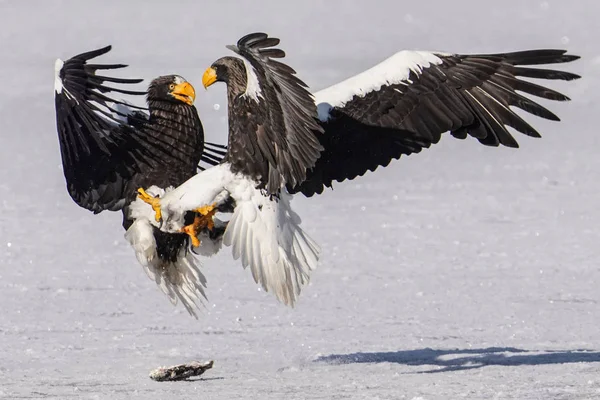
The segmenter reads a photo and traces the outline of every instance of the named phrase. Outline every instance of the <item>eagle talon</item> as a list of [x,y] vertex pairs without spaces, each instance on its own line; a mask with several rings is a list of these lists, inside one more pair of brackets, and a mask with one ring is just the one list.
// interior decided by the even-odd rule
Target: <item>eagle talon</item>
[[191,239],[193,247],[198,247],[200,244],[200,240],[198,239],[196,230],[195,226],[195,222],[192,224],[188,225],[181,228],[181,232],[186,233]]
[[181,232],[185,233],[190,236],[192,243],[193,247],[198,247],[200,245],[200,241],[197,237],[201,230],[205,228],[212,231],[214,227],[213,215],[217,213],[216,202],[212,205],[208,205],[192,210],[197,213],[192,224],[185,226],[181,228]]
[[140,199],[151,206],[155,213],[155,220],[159,223],[162,219],[162,212],[161,208],[160,199],[158,196],[156,197],[150,195],[142,188],[140,188],[136,191],[139,193],[138,196]]

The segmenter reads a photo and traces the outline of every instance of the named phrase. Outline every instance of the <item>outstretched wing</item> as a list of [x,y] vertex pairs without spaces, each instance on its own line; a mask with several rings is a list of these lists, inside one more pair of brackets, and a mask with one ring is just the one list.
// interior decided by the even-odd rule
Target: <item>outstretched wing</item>
[[485,145],[519,147],[507,126],[529,136],[540,137],[539,133],[509,107],[513,106],[546,119],[559,121],[557,116],[534,101],[518,93],[520,92],[550,100],[565,101],[567,97],[555,91],[518,78],[521,77],[554,80],[574,80],[580,76],[566,72],[521,66],[570,62],[579,58],[560,50],[534,50],[510,53],[475,55],[451,55],[426,52],[402,51],[372,68],[345,81],[316,93],[315,98],[318,105],[319,117],[325,132],[319,138],[325,150],[313,169],[308,171],[307,180],[297,187],[287,186],[292,193],[300,191],[308,196],[322,192],[325,186],[331,187],[332,182],[355,178],[397,159],[403,154],[409,155],[438,142],[443,132],[450,131],[453,136],[463,139],[471,135]]
[[[275,193],[286,183],[293,185],[303,181],[306,176],[306,170],[314,165],[322,149],[315,134],[322,131],[317,119],[317,110],[312,96],[306,88],[306,84],[296,77],[296,72],[290,67],[276,60],[285,56],[284,50],[272,48],[280,43],[278,38],[270,38],[265,33],[254,33],[245,36],[238,41],[237,46],[227,46],[246,60],[247,84],[246,92],[238,101],[244,104],[233,104],[249,112],[239,112],[240,124],[245,129],[230,129],[230,135],[237,135],[237,138],[230,138],[230,144],[236,143],[248,147],[248,140],[256,141],[256,158],[266,160],[269,166],[268,175],[263,177],[266,181],[267,192]],[[230,157],[236,157],[236,148],[230,148]],[[248,108],[248,102],[257,106]],[[252,140],[247,136],[252,134]]]
[[96,213],[106,210],[117,210],[123,207],[125,186],[132,176],[159,156],[160,150],[148,143],[139,129],[147,120],[146,110],[112,98],[106,95],[111,92],[144,96],[146,92],[126,90],[108,86],[104,83],[129,84],[140,83],[142,79],[124,79],[97,75],[96,71],[116,69],[126,67],[122,64],[87,64],[88,61],[111,50],[111,45],[100,49],[80,54],[65,61],[56,60],[55,96],[56,119],[64,173],[69,193],[77,204]]

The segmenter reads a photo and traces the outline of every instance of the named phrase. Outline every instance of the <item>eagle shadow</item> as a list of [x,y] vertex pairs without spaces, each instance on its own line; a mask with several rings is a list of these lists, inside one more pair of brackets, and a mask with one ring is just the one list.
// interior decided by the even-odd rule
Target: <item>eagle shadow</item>
[[574,350],[553,350],[549,351],[535,350],[529,350],[507,347],[491,347],[479,349],[458,349],[438,350],[429,348],[388,352],[334,354],[317,358],[313,361],[334,365],[341,364],[384,363],[393,363],[411,366],[434,366],[440,368],[417,372],[420,373],[435,373],[466,370],[480,368],[487,366],[499,366],[546,365],[572,363],[585,363],[600,362],[600,352],[582,349]]

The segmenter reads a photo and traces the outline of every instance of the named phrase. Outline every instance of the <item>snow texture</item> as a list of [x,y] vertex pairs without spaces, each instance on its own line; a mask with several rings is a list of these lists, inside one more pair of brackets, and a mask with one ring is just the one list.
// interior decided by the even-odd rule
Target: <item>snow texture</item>
[[[595,120],[600,104],[599,2],[595,1],[406,1],[350,2],[345,0],[281,2],[275,1],[164,2],[99,0],[29,2],[0,0],[0,135],[0,304],[0,399],[250,399],[591,399],[600,397],[600,270],[598,260],[600,237],[600,138]],[[54,61],[109,44],[115,45],[103,61],[130,64],[118,76],[147,79],[176,72],[199,88],[204,69],[229,52],[223,46],[254,30],[280,37],[290,63],[315,92],[365,70],[402,49],[437,49],[454,53],[487,53],[533,48],[567,48],[584,59],[564,67],[585,77],[575,82],[551,82],[551,86],[574,99],[569,103],[542,102],[562,118],[560,124],[526,116],[544,136],[541,140],[518,135],[521,149],[487,148],[472,140],[461,141],[448,136],[432,148],[401,160],[355,181],[343,183],[318,198],[294,198],[294,210],[302,217],[304,229],[322,246],[322,259],[294,309],[287,308],[259,288],[227,250],[203,262],[209,303],[198,321],[190,317],[183,307],[173,307],[144,272],[124,237],[119,213],[92,214],[74,205],[65,188],[54,121]],[[212,105],[225,103],[225,87],[216,85],[198,95],[196,102],[210,142],[225,143],[227,110]],[[193,383],[158,383],[147,378],[150,369],[187,362],[215,360],[214,368]]]

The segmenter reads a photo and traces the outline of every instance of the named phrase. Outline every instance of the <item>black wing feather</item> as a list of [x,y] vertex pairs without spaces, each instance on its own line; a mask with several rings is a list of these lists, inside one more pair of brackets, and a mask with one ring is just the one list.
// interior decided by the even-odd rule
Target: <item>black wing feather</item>
[[[57,126],[64,172],[69,193],[77,204],[96,213],[105,210],[117,210],[123,207],[125,186],[132,176],[159,157],[159,150],[152,147],[138,128],[147,122],[147,114],[137,111],[130,116],[120,112],[111,103],[125,105],[126,103],[112,99],[106,94],[114,92],[143,96],[147,92],[127,90],[106,86],[105,82],[124,84],[140,83],[142,79],[122,79],[95,75],[96,70],[109,70],[126,67],[122,64],[87,64],[87,61],[110,51],[111,46],[102,48],[77,55],[64,62],[58,74],[60,85],[56,88],[55,101]],[[145,110],[141,106],[136,109]]]
[[[268,170],[265,185],[268,192],[275,193],[286,183],[294,185],[305,180],[307,169],[313,167],[322,149],[317,134],[322,132],[322,128],[318,123],[316,106],[306,84],[297,77],[295,71],[287,65],[275,60],[285,56],[285,51],[271,47],[279,45],[279,39],[269,37],[264,33],[254,33],[245,36],[238,41],[237,46],[227,46],[248,60],[258,75],[262,98],[257,111],[253,115],[253,121],[246,121],[245,127],[252,126],[256,129],[254,138],[258,141],[257,146],[249,143],[253,151],[260,151],[253,161],[268,162]],[[229,143],[244,142],[248,131],[232,129],[231,134],[236,136]],[[249,105],[239,103],[241,109],[247,109]],[[229,149],[233,152],[228,156],[235,156],[235,149]]]
[[568,72],[534,68],[524,66],[570,62],[579,58],[562,50],[534,50],[511,53],[470,55],[438,55],[442,62],[436,65],[432,64],[420,71],[411,71],[407,80],[398,84],[388,84],[363,96],[356,95],[342,106],[333,108],[327,121],[323,122],[325,133],[319,137],[325,150],[313,169],[309,171],[306,181],[295,187],[288,185],[288,191],[301,192],[308,196],[322,192],[325,186],[331,187],[333,181],[352,179],[380,165],[385,166],[393,159],[416,152],[439,141],[442,133],[449,131],[454,137],[462,139],[472,135],[484,145],[518,147],[518,143],[507,129],[507,125],[528,136],[540,137],[539,133],[510,108],[516,107],[542,118],[559,121],[557,116],[536,102],[516,92],[517,91],[549,100],[566,101],[568,97],[551,89],[523,80],[518,77],[554,80],[574,80],[580,76]]

